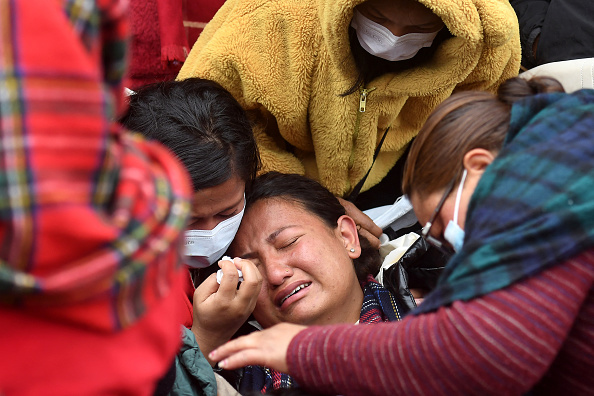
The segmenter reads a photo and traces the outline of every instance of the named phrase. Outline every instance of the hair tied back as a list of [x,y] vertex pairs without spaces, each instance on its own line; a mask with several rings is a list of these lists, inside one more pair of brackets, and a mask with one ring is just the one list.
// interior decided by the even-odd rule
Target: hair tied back
[[529,96],[544,93],[561,92],[565,92],[563,87],[559,81],[552,77],[538,76],[527,80],[520,77],[511,78],[500,85],[497,96],[500,101],[506,104],[510,105]]

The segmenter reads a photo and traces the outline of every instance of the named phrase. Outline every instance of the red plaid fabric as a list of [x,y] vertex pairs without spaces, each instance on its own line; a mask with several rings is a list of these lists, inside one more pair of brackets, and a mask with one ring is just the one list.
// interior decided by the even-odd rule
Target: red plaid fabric
[[[177,248],[189,207],[190,187],[184,170],[164,148],[122,131],[112,120],[121,101],[120,81],[124,71],[127,31],[125,0],[0,0],[0,119],[1,135],[0,158],[0,305],[33,310],[40,316],[56,317],[107,331],[124,328],[134,323],[164,298],[178,281],[181,271]],[[90,310],[81,309],[87,303]]]
[[125,67],[126,0],[0,0],[0,354],[0,395],[151,395],[179,349],[179,293],[174,292],[184,275],[177,249],[189,208],[190,184],[182,166],[163,148],[124,131],[112,121],[122,101],[120,80]]

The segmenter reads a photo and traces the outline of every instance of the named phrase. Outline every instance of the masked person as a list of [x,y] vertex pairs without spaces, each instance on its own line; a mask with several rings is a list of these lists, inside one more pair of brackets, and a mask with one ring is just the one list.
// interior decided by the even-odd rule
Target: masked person
[[184,167],[162,146],[127,132],[112,120],[123,105],[122,77],[127,33],[126,1],[90,1],[1,0],[0,7],[0,203],[0,395],[152,395],[158,380],[165,374],[179,348],[178,302],[175,291],[184,278],[178,249],[189,212],[190,187]]
[[[180,320],[183,325],[183,346],[178,359],[184,369],[177,376],[201,376],[195,359],[185,359],[184,354],[208,355],[211,350],[230,339],[250,315],[254,307],[261,280],[256,267],[248,261],[238,260],[234,263],[226,260],[220,262],[223,274],[220,285],[212,271],[220,269],[217,264],[233,240],[243,217],[245,205],[245,192],[250,188],[259,166],[258,151],[249,122],[244,111],[234,98],[216,82],[192,77],[183,81],[170,81],[141,87],[129,96],[129,109],[121,119],[125,126],[163,144],[182,162],[189,173],[193,188],[190,217],[185,234],[184,262],[195,276],[193,283],[188,272],[180,303],[186,308]],[[243,272],[243,283],[238,287],[238,268]],[[176,387],[185,386],[182,380],[176,382]],[[192,392],[189,386],[177,391]],[[199,352],[191,346],[197,343]]]
[[[400,194],[401,167],[396,165],[432,110],[455,91],[480,88],[494,92],[501,82],[517,74],[520,66],[520,46],[517,19],[508,1],[490,0],[446,0],[437,2],[426,0],[307,0],[303,1],[227,0],[195,44],[177,78],[201,77],[217,81],[236,97],[251,118],[264,170],[303,174],[318,181],[337,196],[353,200],[361,209],[393,203]],[[360,186],[362,194],[356,198]]]
[[594,90],[583,90],[566,95],[557,80],[514,78],[501,85],[498,96],[484,92],[461,92],[444,101],[430,116],[412,146],[405,172],[403,189],[407,193],[430,241],[456,250],[434,290],[403,321],[367,327],[357,326],[327,326],[306,328],[284,324],[232,341],[213,353],[210,358],[225,359],[220,366],[231,368],[241,364],[265,364],[290,374],[307,389],[326,394],[358,395],[363,394],[512,394],[589,394],[594,387],[594,340],[594,189],[594,154]]
[[129,109],[120,121],[130,129],[141,133],[150,139],[158,141],[170,149],[185,166],[189,173],[194,190],[192,213],[186,233],[185,252],[186,264],[193,268],[206,268],[217,262],[228,248],[239,226],[245,207],[245,191],[250,185],[259,167],[258,151],[245,113],[234,98],[218,84],[212,81],[196,78],[192,78],[182,82],[171,81],[144,86],[136,90],[129,98]]

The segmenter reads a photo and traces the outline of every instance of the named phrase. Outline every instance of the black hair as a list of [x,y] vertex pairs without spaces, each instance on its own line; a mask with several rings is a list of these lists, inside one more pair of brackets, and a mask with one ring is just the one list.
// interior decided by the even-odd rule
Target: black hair
[[384,74],[397,72],[414,68],[422,65],[426,63],[430,60],[441,43],[447,39],[453,37],[445,25],[437,35],[430,47],[421,48],[413,58],[399,61],[391,61],[380,58],[371,54],[362,47],[358,39],[356,29],[349,25],[348,33],[351,52],[355,62],[356,67],[359,72],[357,79],[349,89],[340,95],[346,96],[358,91],[360,87],[365,87],[374,79]]
[[[256,177],[251,190],[246,195],[246,211],[256,202],[262,200],[276,198],[295,202],[324,222],[333,231],[337,226],[337,220],[347,213],[337,198],[318,182],[301,175],[293,174],[284,174],[277,172],[269,172]],[[373,248],[370,242],[364,237],[359,235],[361,250],[361,255],[353,261],[356,274],[360,282],[366,280],[368,275],[376,275],[381,265],[379,251]]]
[[252,129],[245,112],[231,94],[216,82],[198,78],[191,78],[181,81],[170,81],[146,85],[129,96],[129,108],[120,121],[128,129],[139,132],[150,139],[158,141],[170,149],[185,166],[190,176],[195,191],[219,185],[237,174],[246,184],[246,190],[250,187],[260,166],[260,160]]

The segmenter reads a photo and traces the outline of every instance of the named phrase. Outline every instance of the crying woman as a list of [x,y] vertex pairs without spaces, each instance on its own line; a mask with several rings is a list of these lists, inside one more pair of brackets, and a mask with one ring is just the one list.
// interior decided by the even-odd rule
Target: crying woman
[[[264,280],[252,315],[264,329],[284,321],[304,325],[352,324],[367,324],[400,320],[403,311],[396,299],[373,278],[381,263],[378,251],[372,248],[368,241],[358,234],[357,226],[351,217],[346,216],[344,208],[334,196],[318,183],[302,176],[271,172],[257,178],[247,198],[245,213],[238,232],[230,250],[233,256],[253,261]],[[263,391],[296,386],[289,376],[263,367],[247,367],[240,388],[240,392]]]

